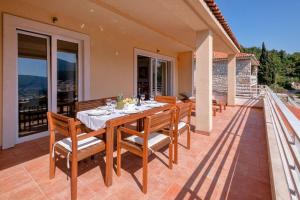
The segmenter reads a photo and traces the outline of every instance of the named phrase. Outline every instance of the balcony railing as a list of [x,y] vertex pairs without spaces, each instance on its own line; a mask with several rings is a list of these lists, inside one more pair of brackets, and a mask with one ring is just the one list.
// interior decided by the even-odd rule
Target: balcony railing
[[267,134],[268,148],[271,178],[273,190],[273,199],[300,199],[300,172],[299,174],[300,166],[300,122],[273,91],[268,87],[266,87],[266,94],[264,100],[264,105],[266,125]]
[[259,96],[261,94],[262,90],[264,87],[265,86],[258,85],[254,85],[252,86],[248,84],[237,84],[236,87],[236,96],[239,97],[250,97],[250,98]]

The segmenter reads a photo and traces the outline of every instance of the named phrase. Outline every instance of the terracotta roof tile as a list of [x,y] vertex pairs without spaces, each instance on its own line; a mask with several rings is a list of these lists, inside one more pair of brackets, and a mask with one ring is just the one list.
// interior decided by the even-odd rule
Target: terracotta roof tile
[[226,53],[220,52],[213,52],[213,58],[216,59],[227,59],[228,55]]
[[207,5],[216,18],[227,33],[235,45],[240,49],[240,46],[236,38],[228,24],[214,0],[204,0]]
[[[226,59],[228,58],[228,54],[221,52],[213,52],[213,58],[216,59]],[[254,54],[246,53],[237,53],[236,56],[238,58],[250,58],[254,56],[255,58],[255,55]]]
[[[259,62],[254,54],[248,53],[237,53],[236,56],[237,59],[252,59],[255,65],[259,66]],[[228,54],[221,52],[215,52],[217,51],[213,52],[213,59],[216,60],[224,60],[228,58]]]

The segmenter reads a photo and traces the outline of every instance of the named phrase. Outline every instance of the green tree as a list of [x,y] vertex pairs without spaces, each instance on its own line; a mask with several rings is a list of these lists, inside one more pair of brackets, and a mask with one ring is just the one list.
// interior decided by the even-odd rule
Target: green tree
[[265,84],[274,86],[274,88],[278,88],[283,87],[286,89],[291,89],[291,82],[300,82],[300,52],[296,52],[292,54],[290,54],[283,50],[267,50],[264,42],[261,48],[257,47],[253,47],[247,48],[242,46],[241,49],[242,52],[254,54],[258,59],[259,57],[260,64],[258,72],[258,78],[259,84]]
[[270,76],[269,64],[269,60],[268,53],[265,46],[265,44],[263,41],[262,45],[261,54],[259,59],[260,63],[260,67],[258,73],[258,82],[261,84],[265,84],[269,85],[272,78]]

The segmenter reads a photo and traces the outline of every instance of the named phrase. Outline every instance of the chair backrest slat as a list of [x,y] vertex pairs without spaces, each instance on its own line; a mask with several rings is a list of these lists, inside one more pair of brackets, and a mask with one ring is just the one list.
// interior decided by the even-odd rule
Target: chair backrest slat
[[62,135],[66,137],[72,137],[72,134],[76,135],[76,131],[75,133],[72,133],[72,130],[70,126],[74,126],[75,129],[75,126],[74,119],[58,114],[50,112],[47,113],[47,114],[49,125],[49,130],[50,134],[55,134],[55,132],[57,132]]
[[155,96],[155,101],[159,102],[172,104],[176,104],[177,101],[177,97],[175,96]]
[[191,113],[191,109],[192,107],[191,103],[184,103],[179,105],[178,104],[177,108],[179,111],[178,116],[178,120],[181,120],[187,117],[190,117]]
[[175,113],[174,109],[170,109],[172,110],[168,110],[148,117],[144,120],[148,120],[148,123],[144,123],[149,125],[147,126],[149,127],[144,127],[146,128],[144,129],[149,131],[149,133],[154,132],[160,130],[164,129],[162,128],[167,128],[171,129],[173,126],[175,117]]

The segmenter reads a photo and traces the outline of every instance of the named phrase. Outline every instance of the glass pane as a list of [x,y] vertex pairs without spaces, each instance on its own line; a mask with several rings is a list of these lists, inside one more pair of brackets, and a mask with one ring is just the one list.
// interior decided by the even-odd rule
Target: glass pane
[[169,60],[167,63],[167,79],[166,84],[167,82],[167,88],[166,95],[172,95],[172,86],[171,88],[172,80],[172,75],[171,71],[172,73],[171,67],[171,63]]
[[166,81],[167,75],[167,62],[165,61],[159,61],[158,59],[157,66],[157,95],[167,95],[166,88],[167,90],[167,79]]
[[146,98],[150,97],[149,96],[150,90],[150,78],[149,80],[150,74],[150,64],[151,60],[150,57],[142,56],[138,55],[138,64],[137,62],[138,68],[138,80],[137,95],[140,91],[141,94],[145,94]]
[[19,33],[18,36],[18,101],[19,107],[18,111],[19,115],[19,137],[20,137],[40,132],[47,130],[47,119],[46,114],[48,110],[48,66],[47,51],[48,53],[47,44],[47,38],[38,37]]
[[157,84],[156,79],[156,59],[152,58],[151,59],[152,75],[152,94],[156,96],[156,82]]
[[57,42],[57,113],[63,114],[67,116],[74,117],[75,115],[75,102],[78,101],[78,45],[79,44],[65,41],[59,40]]

